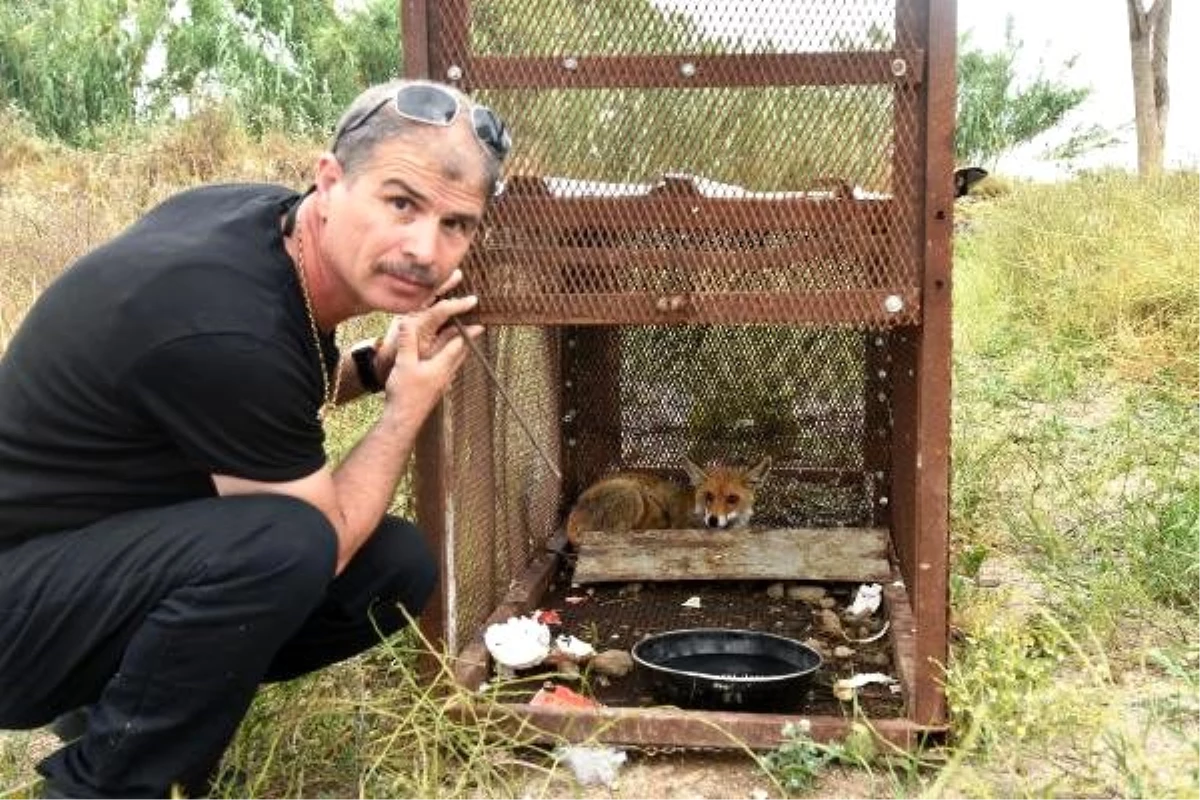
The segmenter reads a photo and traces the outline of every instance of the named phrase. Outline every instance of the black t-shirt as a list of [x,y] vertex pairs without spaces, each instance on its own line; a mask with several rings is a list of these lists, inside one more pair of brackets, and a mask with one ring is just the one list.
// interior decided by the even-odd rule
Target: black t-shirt
[[[295,270],[283,247],[280,218],[299,198],[293,190],[267,185],[225,185],[189,190],[166,201],[116,238],[77,261],[40,295],[0,361],[0,541],[82,526],[122,511],[167,505],[216,494],[210,476],[215,473],[263,481],[297,480],[324,464],[324,433],[316,417],[324,391],[317,353]],[[335,368],[338,353],[331,335],[321,341],[330,371]]]

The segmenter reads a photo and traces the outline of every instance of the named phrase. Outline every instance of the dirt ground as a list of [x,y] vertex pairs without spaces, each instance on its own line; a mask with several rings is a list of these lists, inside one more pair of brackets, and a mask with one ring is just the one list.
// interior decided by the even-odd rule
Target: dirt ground
[[772,798],[808,796],[830,798],[858,798],[894,795],[894,789],[887,786],[883,776],[833,767],[823,769],[819,781],[807,795],[785,794],[746,754],[731,752],[697,752],[658,754],[629,752],[625,763],[618,767],[613,785],[582,785],[568,770],[559,771],[553,780],[530,783],[524,797],[584,798],[590,800],[640,798],[647,800],[708,800],[714,798],[761,800]]
[[[713,751],[700,752],[654,753],[625,751],[626,760],[615,769],[611,786],[601,783],[583,784],[565,763],[551,775],[530,779],[520,796],[526,798],[579,798],[583,800],[619,800],[639,798],[646,800],[709,800],[717,797],[735,800],[764,800],[785,796],[769,777],[744,753]],[[822,772],[820,782],[810,794],[815,797],[846,798],[880,796],[891,793],[864,772],[829,768]],[[59,745],[50,732],[38,731],[33,736],[28,755],[31,761],[48,754]],[[36,790],[37,775],[31,769],[19,785],[0,785],[0,797],[26,797]],[[0,737],[16,734],[0,731]]]

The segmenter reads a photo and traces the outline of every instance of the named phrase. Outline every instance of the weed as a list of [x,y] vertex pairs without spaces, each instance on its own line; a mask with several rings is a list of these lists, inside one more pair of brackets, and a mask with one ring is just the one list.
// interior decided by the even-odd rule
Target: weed
[[838,743],[819,743],[812,739],[801,725],[786,723],[782,729],[783,742],[778,748],[764,756],[761,762],[765,770],[770,773],[790,792],[804,792],[812,789],[823,770],[833,764],[859,763],[859,759],[851,754],[845,745]]

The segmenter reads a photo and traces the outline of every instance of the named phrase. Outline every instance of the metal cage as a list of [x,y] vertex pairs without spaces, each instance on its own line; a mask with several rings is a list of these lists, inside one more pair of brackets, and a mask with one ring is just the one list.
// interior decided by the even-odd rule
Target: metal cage
[[[682,457],[744,459],[771,454],[776,466],[758,518],[765,524],[838,536],[877,535],[882,542],[893,667],[904,691],[895,713],[874,723],[883,736],[902,742],[946,726],[941,671],[947,656],[948,484],[950,377],[950,254],[955,96],[955,8],[951,0],[404,0],[404,73],[449,81],[496,109],[510,123],[517,146],[465,269],[467,291],[479,295],[487,366],[472,360],[421,434],[417,455],[417,515],[443,554],[442,592],[422,623],[458,657],[458,679],[474,686],[489,673],[482,632],[487,623],[532,610],[555,580],[564,514],[580,490],[610,469],[632,467],[672,474]],[[773,747],[788,715],[609,707],[597,712],[569,713],[517,704],[514,708],[547,730],[632,744],[722,746],[733,740]],[[837,711],[806,716],[815,736],[837,736],[849,722]],[[780,573],[794,580],[855,580],[867,574],[815,575],[798,561]]]

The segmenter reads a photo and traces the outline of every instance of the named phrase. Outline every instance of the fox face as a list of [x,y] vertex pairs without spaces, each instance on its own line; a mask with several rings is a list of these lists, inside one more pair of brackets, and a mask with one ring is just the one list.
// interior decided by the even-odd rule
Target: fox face
[[722,530],[741,528],[748,524],[753,514],[756,490],[770,470],[771,458],[767,457],[751,468],[717,466],[704,469],[685,457],[684,466],[694,490],[694,515],[705,527]]

